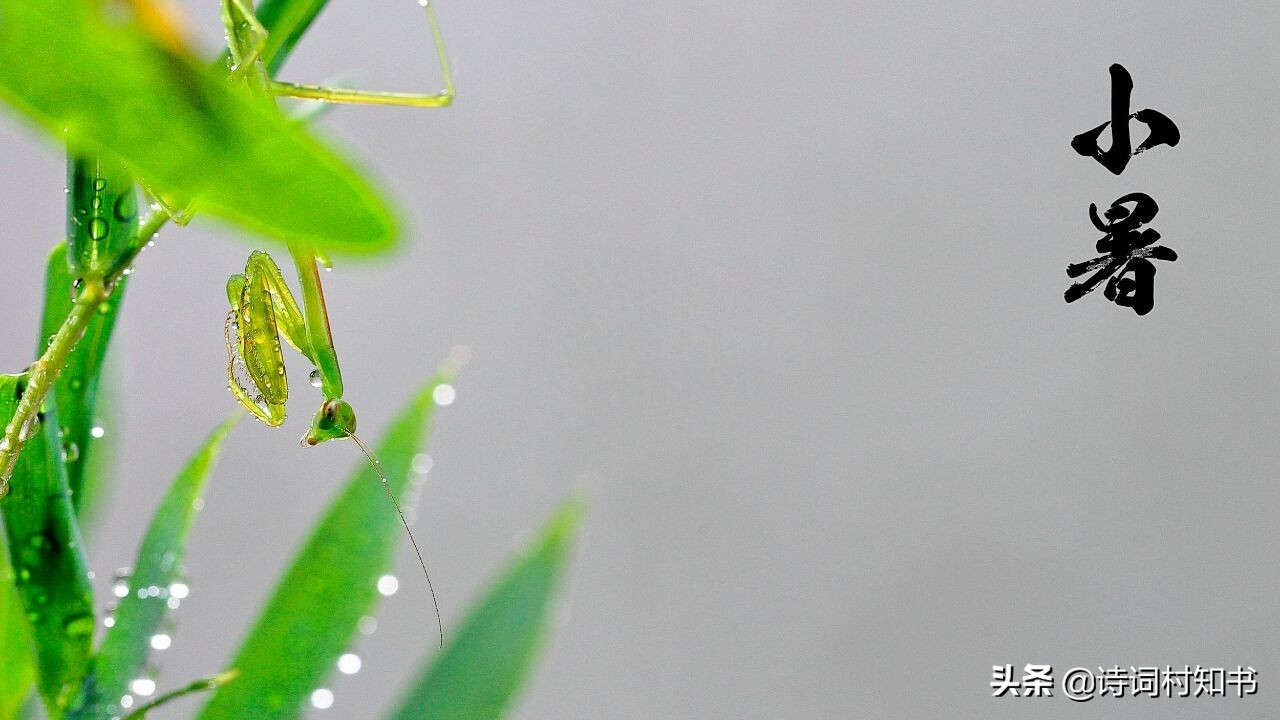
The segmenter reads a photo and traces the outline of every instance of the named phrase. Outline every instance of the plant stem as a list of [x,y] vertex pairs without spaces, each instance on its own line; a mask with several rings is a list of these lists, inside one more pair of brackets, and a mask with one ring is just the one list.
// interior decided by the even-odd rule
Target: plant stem
[[66,364],[68,356],[82,338],[91,320],[110,297],[118,280],[132,265],[138,254],[169,219],[168,213],[154,211],[140,227],[137,240],[127,254],[120,271],[99,279],[86,279],[78,290],[71,311],[40,358],[28,368],[25,388],[14,414],[5,427],[0,444],[0,498],[7,493],[9,479],[24,444],[33,433],[45,400]]
[[207,678],[197,680],[184,687],[162,695],[145,704],[140,706],[124,717],[124,720],[143,720],[149,711],[174,699],[198,692],[213,690],[233,680],[238,674],[238,670],[233,670]]

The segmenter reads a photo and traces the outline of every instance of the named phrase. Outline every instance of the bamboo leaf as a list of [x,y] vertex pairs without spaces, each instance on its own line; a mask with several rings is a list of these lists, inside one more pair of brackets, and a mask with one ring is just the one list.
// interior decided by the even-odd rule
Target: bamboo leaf
[[169,588],[178,580],[187,539],[206,482],[218,457],[223,441],[242,416],[237,414],[225,422],[210,435],[174,481],[154,515],[139,552],[130,586],[137,589],[157,589],[154,593],[131,592],[122,599],[116,612],[114,625],[107,631],[86,682],[82,699],[70,717],[90,719],[109,716],[114,711],[112,707],[127,691],[127,684],[137,676],[147,658],[151,639],[168,611]]
[[7,543],[0,534],[0,656],[3,660],[3,669],[0,673],[0,718],[15,718],[34,687],[35,671],[31,631],[21,600],[14,585],[15,577],[9,559]]
[[[78,526],[70,500],[56,417],[56,401],[47,398],[42,422],[31,430],[31,437],[17,461],[7,497],[0,502],[16,587],[31,625],[37,658],[38,688],[50,716],[58,719],[78,691],[88,665],[95,622],[93,600]],[[0,375],[0,417],[12,417],[25,380],[25,375]]]
[[[249,717],[263,720],[298,717],[305,699],[333,669],[336,658],[349,646],[360,618],[368,614],[377,598],[376,580],[391,570],[393,551],[404,541],[403,528],[374,471],[365,465],[350,478],[294,560],[229,667],[240,672],[237,681],[217,691],[199,716],[203,720],[238,720]],[[438,385],[451,381],[453,370],[446,370],[429,382],[404,408],[376,447],[391,490],[401,498],[409,486],[412,459],[425,442],[434,408],[433,392]],[[424,587],[424,617],[432,611]],[[424,643],[434,641],[434,633],[424,633]]]
[[139,180],[167,194],[192,200],[194,210],[217,216],[264,235],[334,251],[371,252],[388,248],[398,230],[390,209],[352,167],[284,117],[273,106],[229,85],[224,71],[199,62],[142,30],[138,23],[100,15],[101,4],[66,0],[0,0],[0,95],[56,137],[64,137],[75,154],[105,154],[120,159]]
[[469,617],[443,653],[426,668],[392,716],[393,720],[496,720],[505,714],[531,669],[551,618],[552,601],[559,586],[569,548],[584,509],[581,501],[570,500],[552,517],[539,538],[526,547]]
[[[97,398],[101,369],[127,283],[127,277],[118,283],[111,297],[89,323],[83,338],[69,354],[66,364],[55,385],[54,391],[59,412],[68,482],[74,507],[79,514],[84,499],[89,493],[84,484],[93,480],[87,474],[88,458],[97,442],[90,432],[96,423]],[[72,285],[74,281],[69,268],[65,243],[59,243],[51,253],[46,270],[46,292],[41,337],[46,338],[54,335],[72,309]],[[44,349],[38,346],[37,355]]]

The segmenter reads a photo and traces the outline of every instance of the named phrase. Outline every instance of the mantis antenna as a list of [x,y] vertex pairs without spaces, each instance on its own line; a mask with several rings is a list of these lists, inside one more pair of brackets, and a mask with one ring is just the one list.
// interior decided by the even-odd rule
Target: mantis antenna
[[418,545],[401,508],[391,489],[387,478],[381,467],[381,463],[362,440],[352,432],[347,432],[347,436],[356,444],[369,461],[372,467],[378,476],[387,495],[397,512],[410,540],[425,577],[427,581],[437,619],[439,634],[439,646],[443,648],[443,627],[441,615],[436,596],[426,565]]

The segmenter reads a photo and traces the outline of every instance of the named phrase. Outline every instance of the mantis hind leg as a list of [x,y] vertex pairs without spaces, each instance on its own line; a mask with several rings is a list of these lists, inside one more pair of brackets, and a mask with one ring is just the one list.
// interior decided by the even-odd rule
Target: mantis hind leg
[[[433,94],[421,94],[379,91],[368,91],[297,84],[271,80],[268,87],[273,94],[298,98],[340,103],[391,105],[418,107],[445,107],[451,105],[455,94],[452,72],[442,35],[434,10],[429,0],[418,0],[426,14],[444,83],[444,90]],[[224,0],[224,2],[240,2],[243,0]]]
[[259,66],[269,33],[258,19],[252,8],[251,0],[222,0],[222,17],[227,36],[232,77],[237,79],[248,75],[250,69]]

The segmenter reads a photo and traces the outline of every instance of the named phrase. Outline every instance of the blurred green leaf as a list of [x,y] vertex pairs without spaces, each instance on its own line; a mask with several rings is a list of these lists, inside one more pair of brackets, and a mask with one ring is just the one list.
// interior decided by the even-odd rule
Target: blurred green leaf
[[[19,457],[10,484],[10,494],[0,502],[17,589],[31,625],[37,655],[38,687],[50,717],[58,718],[77,692],[88,666],[95,622],[93,601],[79,530],[71,504],[58,433],[55,400],[48,398],[43,412],[44,418]],[[0,417],[12,417],[25,379],[25,375],[0,375]]]
[[4,659],[0,673],[0,718],[15,718],[34,687],[35,671],[31,632],[21,601],[14,586],[15,577],[10,563],[6,541],[0,533],[0,658]]
[[560,581],[568,550],[583,511],[582,502],[572,499],[555,514],[538,539],[526,547],[467,620],[464,626],[438,658],[426,668],[413,688],[407,693],[392,720],[496,720],[505,714],[528,674],[551,619],[550,606]]
[[[360,618],[369,613],[377,597],[376,580],[391,570],[394,548],[407,541],[399,519],[373,469],[365,465],[350,478],[291,565],[230,666],[241,673],[235,682],[217,691],[199,716],[203,720],[298,718],[305,698],[332,672],[336,658],[349,646]],[[424,444],[435,405],[432,398],[435,387],[452,379],[454,372],[450,370],[438,374],[414,397],[389,428],[376,450],[392,491],[401,498],[409,486],[412,459]],[[424,618],[432,617],[430,601],[423,586]],[[434,641],[434,633],[423,633],[424,643]]]
[[157,510],[142,543],[130,583],[130,588],[159,588],[160,592],[142,597],[132,591],[121,600],[115,615],[115,623],[106,633],[85,685],[81,701],[68,717],[89,719],[110,716],[109,707],[127,692],[127,684],[138,675],[149,653],[150,641],[168,611],[168,588],[179,579],[188,536],[205,483],[218,457],[222,443],[242,415],[238,414],[225,422],[210,435],[174,481]]
[[[84,336],[68,356],[67,362],[55,385],[55,393],[61,426],[66,468],[73,506],[79,513],[87,493],[84,484],[93,479],[85,473],[91,449],[97,442],[90,432],[94,425],[101,368],[128,279],[124,277],[117,285],[111,297],[89,323]],[[47,338],[55,334],[72,309],[72,277],[69,269],[65,243],[59,243],[52,251],[47,265],[45,301],[41,337]],[[45,349],[42,345],[37,345],[37,355]]]
[[224,71],[199,63],[159,42],[134,23],[101,16],[98,2],[0,0],[0,95],[50,132],[65,139],[74,153],[108,152],[123,161],[137,178],[167,193],[195,200],[193,209],[219,216],[266,235],[336,251],[369,252],[386,249],[398,230],[390,210],[365,180],[345,162],[279,114],[274,105],[230,87]]

